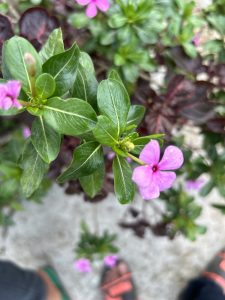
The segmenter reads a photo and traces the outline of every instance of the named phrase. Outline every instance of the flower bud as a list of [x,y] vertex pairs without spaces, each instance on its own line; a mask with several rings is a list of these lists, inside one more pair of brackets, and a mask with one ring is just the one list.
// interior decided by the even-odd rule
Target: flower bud
[[26,52],[24,55],[24,60],[27,67],[28,73],[31,77],[35,77],[36,73],[36,62],[34,58],[31,53]]

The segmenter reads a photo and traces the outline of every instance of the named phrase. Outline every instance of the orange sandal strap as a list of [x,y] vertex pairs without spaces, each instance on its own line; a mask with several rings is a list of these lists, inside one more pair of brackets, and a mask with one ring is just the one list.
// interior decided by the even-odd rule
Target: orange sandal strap
[[127,279],[131,278],[131,273],[129,273],[131,272],[127,273],[123,275],[122,275],[118,278],[112,281],[101,286],[102,291],[103,290],[107,289],[112,286],[117,284],[118,283]]

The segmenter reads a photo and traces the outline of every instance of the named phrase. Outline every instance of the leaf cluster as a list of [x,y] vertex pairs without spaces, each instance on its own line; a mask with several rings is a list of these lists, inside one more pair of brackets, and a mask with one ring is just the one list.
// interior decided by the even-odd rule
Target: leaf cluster
[[75,251],[77,258],[81,258],[83,257],[87,258],[92,261],[93,260],[97,258],[99,259],[103,259],[107,254],[113,253],[117,253],[118,249],[114,244],[117,238],[115,234],[111,234],[106,231],[105,231],[100,235],[95,234],[91,232],[86,223],[82,222],[81,227],[81,232],[79,241]]

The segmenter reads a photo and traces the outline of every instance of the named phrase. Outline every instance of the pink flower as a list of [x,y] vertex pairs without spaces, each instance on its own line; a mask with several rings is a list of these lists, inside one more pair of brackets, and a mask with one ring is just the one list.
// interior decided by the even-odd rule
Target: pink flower
[[109,9],[110,5],[109,0],[76,0],[78,4],[83,5],[81,6],[86,6],[87,4],[86,15],[90,18],[94,18],[97,14],[98,9],[103,12],[105,12]]
[[180,168],[182,165],[184,160],[182,152],[180,149],[174,146],[168,146],[165,150],[163,157],[160,162],[160,148],[159,144],[156,140],[152,140],[145,146],[141,153],[139,158],[147,165],[136,167],[133,172],[132,179],[138,186],[143,199],[147,200],[154,199],[159,197],[161,191],[171,188],[176,178],[176,174],[168,170],[174,170]]
[[192,180],[187,180],[186,183],[186,189],[189,190],[193,190],[198,191],[202,188],[205,183],[205,180],[202,178],[198,178],[200,179]]
[[116,265],[118,258],[118,256],[116,255],[108,255],[104,257],[104,264],[107,266],[112,268],[113,267]]
[[84,273],[88,273],[92,271],[91,264],[89,260],[85,258],[82,258],[78,259],[77,262],[76,260],[74,264],[75,270],[76,268],[79,272]]
[[198,32],[194,37],[192,41],[195,47],[199,47],[201,43],[201,32]]
[[23,134],[24,138],[27,138],[31,136],[31,132],[29,127],[27,126],[23,128]]
[[19,103],[18,99],[17,99],[20,93],[21,85],[19,81],[17,81],[11,80],[13,81],[9,81],[6,83],[1,83],[0,86],[0,109],[7,110],[12,107],[21,108],[22,108],[21,104]]
[[113,160],[115,156],[115,152],[111,151],[107,154],[107,158],[110,160]]

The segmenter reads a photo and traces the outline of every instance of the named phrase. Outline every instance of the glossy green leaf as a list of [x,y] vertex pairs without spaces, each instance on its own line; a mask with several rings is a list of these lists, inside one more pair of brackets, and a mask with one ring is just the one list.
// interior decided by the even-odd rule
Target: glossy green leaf
[[79,60],[80,52],[78,47],[75,43],[70,49],[62,53],[53,56],[46,61],[43,66],[43,72],[48,73],[52,75],[55,81],[56,85],[56,87],[54,95],[57,96],[61,96],[63,95],[71,89],[75,81],[76,77]]
[[147,143],[148,143],[153,139],[159,140],[159,142],[162,142],[162,137],[163,139],[164,134],[155,134],[151,135],[142,137],[138,137],[132,140],[132,142],[135,146],[135,147],[132,151],[132,153],[139,155],[141,151]]
[[121,78],[118,73],[115,69],[112,69],[110,72],[108,77],[110,78],[108,79],[113,79],[119,81],[123,86],[123,83]]
[[127,92],[123,86],[117,81],[112,79],[108,79],[103,81],[99,84],[97,96],[98,106],[101,113],[106,116],[116,124],[117,128],[117,134],[119,135],[123,132],[126,127],[127,118],[130,105],[130,101],[129,96]]
[[50,125],[46,123],[46,122],[41,115],[40,117],[36,118],[32,125],[32,131],[31,140],[33,145],[38,153],[41,157],[46,163],[50,163],[51,161],[55,160],[60,150],[61,136],[61,135],[54,130]]
[[104,116],[100,116],[99,115],[98,120],[96,127],[93,129],[93,133],[95,137],[98,142],[104,145],[111,146],[115,145],[117,142],[119,137],[118,134],[117,127],[108,117]]
[[39,98],[44,99],[46,99],[53,95],[56,86],[54,78],[49,74],[45,73],[42,73],[37,79],[35,83],[35,88],[36,94]]
[[103,165],[104,161],[102,146],[99,143],[95,142],[88,142],[81,145],[76,148],[73,155],[73,159],[69,167],[68,168],[58,179],[59,182],[64,182],[68,180],[75,179],[89,175],[96,171],[99,168]]
[[21,161],[21,166],[23,170],[22,176],[21,177],[21,181],[22,189],[26,197],[30,197],[33,193],[33,192],[37,190],[44,176],[48,169],[49,165],[43,161],[31,143],[27,144],[22,156]]
[[92,107],[85,101],[73,98],[65,100],[61,100],[60,98],[50,98],[47,102],[43,109],[44,113],[44,117],[45,121],[49,124],[58,132],[62,134],[70,135],[75,136],[83,134],[93,129],[96,124],[97,118],[96,114]]
[[132,201],[134,197],[135,190],[135,186],[131,179],[132,177],[132,170],[130,165],[125,158],[119,157],[121,156],[116,156],[116,157],[113,162],[114,185],[114,187],[115,193],[117,198],[121,204],[126,204],[132,202]]
[[35,69],[35,75],[36,77],[41,74],[41,62],[40,58],[38,54],[34,48],[26,39],[19,37],[14,37],[4,43],[3,50],[3,60],[4,62],[3,75],[5,79],[11,78],[19,80],[22,82],[22,88],[27,92],[31,92],[32,86],[31,80],[29,74],[29,67],[26,61],[25,62],[25,57],[29,55],[33,59],[35,66],[33,72]]
[[79,61],[80,64],[84,69],[90,73],[95,74],[95,70],[94,65],[90,56],[85,52],[80,52],[80,56]]
[[79,180],[82,188],[87,195],[92,198],[96,196],[101,189],[103,185],[104,179],[104,166],[102,165],[93,173],[91,175],[80,178]]
[[208,183],[203,186],[200,191],[200,195],[203,197],[207,196],[212,190],[215,186],[215,184],[214,180],[211,179]]
[[43,63],[53,56],[58,54],[64,52],[64,46],[62,34],[62,30],[59,28],[53,31],[39,53],[41,59]]
[[145,112],[145,108],[143,106],[139,105],[132,105],[129,110],[127,124],[127,126],[134,125],[139,125],[139,124],[142,120],[144,116]]
[[74,85],[70,93],[72,97],[78,98],[84,100],[92,105],[92,107],[97,108],[97,91],[98,83],[95,76],[91,72],[86,69],[80,64],[79,65],[77,75]]

